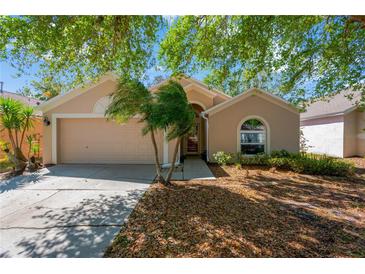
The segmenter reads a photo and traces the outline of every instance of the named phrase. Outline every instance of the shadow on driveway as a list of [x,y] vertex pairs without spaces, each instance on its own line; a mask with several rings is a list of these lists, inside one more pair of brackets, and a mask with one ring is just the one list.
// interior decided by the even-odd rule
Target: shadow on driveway
[[[105,249],[110,243],[134,207],[144,191],[130,191],[127,196],[120,196],[116,195],[109,197],[103,195],[99,195],[98,199],[83,199],[76,208],[65,208],[61,210],[48,209],[45,214],[37,215],[33,215],[33,219],[41,219],[50,225],[41,228],[37,227],[14,227],[7,229],[1,229],[2,237],[17,239],[14,243],[16,250],[19,250],[17,256],[26,257],[101,257]],[[2,251],[0,257],[6,257],[11,256],[8,251]]]
[[143,194],[149,186],[154,176],[153,166],[123,165],[62,165],[44,169],[38,173],[26,176],[18,176],[0,184],[0,209],[1,213],[0,226],[0,257],[101,257],[104,251],[124,223]]
[[64,180],[82,179],[84,181],[88,179],[95,180],[108,180],[133,183],[150,183],[154,178],[155,174],[154,165],[119,165],[115,164],[111,165],[81,164],[73,164],[71,165],[58,165],[47,168],[44,168],[36,172],[30,174],[22,175],[3,180],[0,183],[0,193],[18,189],[43,182],[47,183],[51,180],[56,180],[61,178]]

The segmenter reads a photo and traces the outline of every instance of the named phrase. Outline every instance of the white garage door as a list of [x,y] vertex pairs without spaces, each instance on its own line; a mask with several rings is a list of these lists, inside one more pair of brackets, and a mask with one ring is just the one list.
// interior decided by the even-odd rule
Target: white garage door
[[143,126],[136,118],[125,124],[120,125],[102,118],[74,119],[58,119],[57,130],[58,135],[57,137],[58,141],[57,154],[59,163],[97,163],[142,164],[152,164],[154,160],[154,153],[151,141],[149,135],[142,136],[141,130]]

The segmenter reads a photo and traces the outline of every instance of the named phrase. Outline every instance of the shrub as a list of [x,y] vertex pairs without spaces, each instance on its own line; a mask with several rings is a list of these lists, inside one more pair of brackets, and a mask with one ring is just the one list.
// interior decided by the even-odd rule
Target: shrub
[[213,155],[214,160],[220,165],[227,165],[225,164],[230,163],[233,157],[232,158],[232,154],[228,153],[226,153],[223,151],[219,151],[214,154]]
[[275,150],[271,152],[270,156],[276,158],[290,157],[291,155],[288,151],[284,150]]
[[280,157],[276,158],[270,157],[268,160],[268,164],[269,166],[284,169],[290,169],[290,165],[291,159],[287,157],[288,158]]
[[306,154],[296,154],[291,159],[289,165],[291,170],[296,171],[294,172],[316,175],[344,176],[352,174],[354,170],[354,165],[345,161],[324,155]]
[[242,165],[255,165],[264,166],[268,165],[268,162],[269,156],[265,154],[258,154],[254,156],[246,156],[242,155],[240,160]]
[[[285,150],[280,150],[278,151],[272,151],[271,155],[263,154],[258,154],[254,156],[246,156],[239,153],[237,154],[235,163],[237,167],[244,165],[251,165],[266,166],[289,170],[299,173],[314,175],[344,176],[351,175],[354,171],[354,164],[336,158],[323,155],[303,153],[291,153]],[[213,155],[218,164],[225,165],[233,162],[233,156],[232,154],[219,151]]]
[[324,155],[300,153],[290,153],[284,149],[279,151],[273,151],[270,155],[260,154],[250,157],[241,155],[240,162],[243,165],[257,165],[273,167],[281,169],[291,170],[295,172],[300,173],[315,175],[345,176],[352,174],[354,170],[354,165],[351,163],[345,162],[340,159],[338,159]]

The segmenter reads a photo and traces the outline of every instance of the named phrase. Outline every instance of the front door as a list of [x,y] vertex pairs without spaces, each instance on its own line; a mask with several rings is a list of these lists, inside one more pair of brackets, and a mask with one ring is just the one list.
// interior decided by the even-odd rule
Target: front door
[[190,155],[199,154],[200,152],[200,117],[196,118],[196,125],[195,132],[191,134],[188,135],[186,139],[186,153]]

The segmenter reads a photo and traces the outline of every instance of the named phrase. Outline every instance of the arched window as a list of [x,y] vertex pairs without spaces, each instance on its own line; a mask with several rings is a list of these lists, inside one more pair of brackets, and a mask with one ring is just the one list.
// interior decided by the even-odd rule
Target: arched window
[[260,153],[266,153],[266,129],[264,124],[260,120],[256,119],[249,119],[244,122],[241,126],[240,131],[240,150],[242,154],[249,155],[254,155]]

